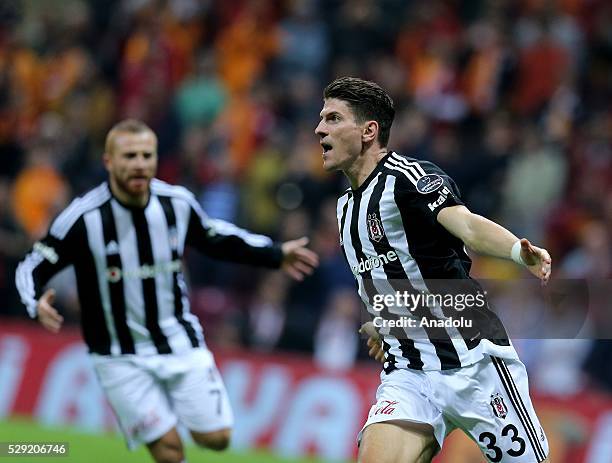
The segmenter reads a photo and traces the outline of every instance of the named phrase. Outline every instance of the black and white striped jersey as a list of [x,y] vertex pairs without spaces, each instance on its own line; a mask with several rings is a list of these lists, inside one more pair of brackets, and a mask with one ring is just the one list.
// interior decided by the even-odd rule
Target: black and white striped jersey
[[35,244],[32,250],[19,265],[16,274],[17,289],[31,317],[35,317],[37,302],[44,286],[52,276],[68,265],[74,265],[81,309],[81,326],[84,339],[90,352],[104,355],[174,353],[205,345],[202,330],[197,318],[190,311],[188,295],[182,271],[182,256],[186,246],[192,246],[212,257],[230,261],[277,268],[282,260],[282,250],[267,237],[252,234],[231,224],[207,217],[194,197],[187,189],[154,179],[151,183],[151,196],[145,208],[134,208],[123,205],[112,194],[107,182],[76,199],[53,221],[46,237]]
[[[437,214],[442,208],[462,204],[457,186],[441,169],[432,163],[405,157],[391,152],[382,159],[374,170],[357,190],[348,189],[338,200],[337,213],[341,245],[346,259],[356,279],[358,293],[371,316],[445,319],[449,314],[438,307],[413,306],[411,310],[400,305],[375,309],[375,296],[405,292],[426,294],[479,289],[478,283],[469,276],[471,261],[462,242],[437,222]],[[480,326],[493,326],[497,337],[485,339],[477,329],[467,330],[454,327],[420,326],[409,328],[387,326],[380,328],[385,352],[385,371],[401,368],[428,370],[444,370],[462,367],[477,362],[486,352],[506,358],[516,355],[499,320],[488,308],[487,302],[486,307],[475,314]]]

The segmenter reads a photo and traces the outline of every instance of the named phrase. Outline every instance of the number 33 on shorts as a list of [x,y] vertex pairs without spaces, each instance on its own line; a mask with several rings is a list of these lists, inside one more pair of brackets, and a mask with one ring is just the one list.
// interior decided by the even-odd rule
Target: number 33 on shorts
[[[502,430],[500,435],[504,437],[510,435],[511,437],[511,442],[516,445],[507,449],[505,453],[512,457],[519,457],[524,455],[526,447],[525,440],[519,436],[519,432],[514,424],[507,424]],[[502,460],[504,452],[501,448],[497,446],[497,439],[494,433],[488,432],[482,432],[479,436],[479,442],[485,446],[486,450],[484,453],[487,458],[493,463],[497,463]]]
[[[496,393],[492,395],[490,404],[494,415],[501,423],[496,432],[489,431],[483,431],[478,434],[477,441],[484,455],[491,463],[512,462],[542,461],[547,453],[542,444],[547,444],[544,432],[539,423],[531,420],[526,410],[519,419],[519,423],[505,422],[507,418],[511,418],[502,395]],[[521,414],[520,409],[516,409],[517,414]]]

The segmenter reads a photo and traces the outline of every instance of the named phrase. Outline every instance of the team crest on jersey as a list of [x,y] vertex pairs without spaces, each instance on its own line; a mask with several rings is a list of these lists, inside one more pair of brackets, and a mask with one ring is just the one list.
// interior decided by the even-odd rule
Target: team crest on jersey
[[418,179],[416,186],[417,191],[422,194],[428,194],[436,191],[443,185],[444,181],[442,177],[436,174],[427,174]]
[[377,216],[375,212],[371,214],[368,214],[367,219],[367,224],[369,237],[376,242],[380,242],[383,237],[385,233],[380,220]]
[[490,404],[493,410],[493,413],[498,417],[503,419],[507,416],[508,410],[503,398],[499,393],[491,394],[491,400]]

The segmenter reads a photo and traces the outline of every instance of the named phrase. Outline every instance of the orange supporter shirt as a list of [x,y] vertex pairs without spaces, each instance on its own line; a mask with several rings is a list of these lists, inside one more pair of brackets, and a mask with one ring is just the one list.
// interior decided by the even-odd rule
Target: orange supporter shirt
[[23,169],[15,181],[13,192],[13,208],[15,216],[31,238],[36,239],[43,236],[52,218],[64,204],[67,198],[68,187],[62,177],[51,166],[36,166]]

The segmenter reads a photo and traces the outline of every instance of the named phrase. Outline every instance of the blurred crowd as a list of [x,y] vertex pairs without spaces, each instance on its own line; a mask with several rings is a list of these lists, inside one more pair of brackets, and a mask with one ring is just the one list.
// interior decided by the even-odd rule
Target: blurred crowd
[[[12,278],[17,262],[69,200],[106,179],[101,159],[106,132],[119,118],[134,117],[146,121],[159,135],[160,178],[189,187],[208,214],[283,240],[307,235],[323,262],[314,276],[297,286],[280,274],[220,263],[190,252],[187,257],[194,312],[201,318],[208,341],[214,345],[242,345],[265,351],[281,349],[311,352],[319,363],[330,368],[348,368],[365,352],[356,330],[362,315],[351,275],[339,249],[335,205],[338,194],[347,186],[342,176],[323,173],[320,147],[314,132],[322,102],[322,89],[335,76],[352,75],[375,80],[392,94],[397,112],[389,147],[397,152],[435,162],[456,180],[469,208],[550,249],[556,279],[584,279],[604,288],[612,273],[612,4],[604,0],[70,0],[7,0],[0,2],[0,313],[23,316]],[[515,342],[532,373],[532,383],[546,391],[567,395],[588,386],[612,390],[612,374],[606,367],[612,352],[612,341],[597,340],[585,322],[579,340],[536,339]],[[526,277],[512,263],[475,257],[473,275],[502,280]],[[60,304],[67,319],[77,321],[80,316],[72,277],[68,271],[53,283],[60,288]],[[570,316],[574,306],[566,304],[557,319]]]

